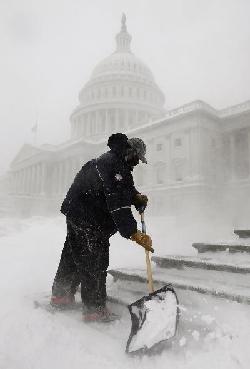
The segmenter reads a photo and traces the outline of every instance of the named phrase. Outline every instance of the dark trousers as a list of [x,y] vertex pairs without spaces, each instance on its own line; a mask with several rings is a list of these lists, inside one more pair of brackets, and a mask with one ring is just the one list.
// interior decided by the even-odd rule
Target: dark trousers
[[93,225],[89,224],[84,224],[79,227],[67,219],[67,235],[57,272],[53,283],[52,292],[53,296],[62,296],[74,294],[81,283],[81,296],[84,306],[89,310],[105,306],[106,300],[106,282],[107,270],[109,263],[109,238],[99,229]]

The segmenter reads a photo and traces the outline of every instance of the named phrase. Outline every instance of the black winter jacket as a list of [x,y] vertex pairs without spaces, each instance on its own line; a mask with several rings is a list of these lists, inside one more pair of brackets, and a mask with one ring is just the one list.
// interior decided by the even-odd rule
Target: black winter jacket
[[61,212],[76,224],[80,225],[86,223],[90,223],[96,226],[109,237],[118,231],[123,237],[128,238],[137,231],[137,224],[132,214],[131,207],[134,197],[139,192],[135,189],[132,174],[132,168],[128,166],[123,157],[118,155],[112,151],[109,151],[99,157],[88,162],[83,166],[76,176],[61,206]]

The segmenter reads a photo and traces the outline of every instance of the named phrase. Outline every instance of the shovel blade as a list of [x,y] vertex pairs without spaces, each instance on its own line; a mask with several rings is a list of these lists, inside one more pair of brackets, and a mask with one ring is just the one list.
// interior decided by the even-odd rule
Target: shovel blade
[[175,336],[177,328],[179,313],[177,296],[171,284],[169,284],[156,291],[140,299],[128,306],[131,317],[132,324],[131,331],[126,347],[126,353],[131,354],[141,354],[155,350],[157,346],[162,345],[163,342],[169,340]]

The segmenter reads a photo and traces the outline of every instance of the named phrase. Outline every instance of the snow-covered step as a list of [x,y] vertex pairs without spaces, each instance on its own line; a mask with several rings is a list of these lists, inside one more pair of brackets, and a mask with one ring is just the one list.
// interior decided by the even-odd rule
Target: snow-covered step
[[223,243],[193,243],[192,245],[198,252],[199,253],[212,252],[216,252],[227,251],[231,253],[236,253],[241,252],[250,253],[250,244],[244,244],[242,241],[241,244],[234,242],[236,243],[225,243],[221,242]]
[[249,238],[250,240],[250,230],[246,230],[243,229],[239,230],[234,230],[234,233],[238,236],[240,237],[238,238],[242,238],[244,239]]
[[153,256],[152,261],[156,263],[158,267],[167,268],[173,268],[182,269],[185,267],[193,268],[210,270],[219,271],[224,271],[234,273],[244,273],[242,274],[250,273],[250,257],[246,260],[238,260],[228,261],[225,255],[224,260],[218,259],[214,257],[187,256],[178,256],[168,255],[163,257]]
[[[173,268],[169,269],[154,267],[153,270],[153,277],[155,284],[160,287],[170,282],[176,289],[192,291],[215,296],[243,303],[250,304],[250,278],[243,274],[237,273],[230,273],[222,271],[200,270],[192,268],[188,268],[184,267],[182,270]],[[129,281],[134,283],[137,282],[144,286],[146,292],[146,271],[143,269],[117,269],[108,271],[114,278],[114,280],[122,280],[128,283]]]

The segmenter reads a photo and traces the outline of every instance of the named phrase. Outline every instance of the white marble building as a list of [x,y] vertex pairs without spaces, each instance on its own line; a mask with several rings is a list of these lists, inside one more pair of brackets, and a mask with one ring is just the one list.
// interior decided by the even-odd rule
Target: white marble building
[[250,101],[222,110],[217,110],[202,101],[195,101],[170,111],[164,109],[164,96],[155,81],[152,73],[146,65],[132,53],[130,47],[131,37],[127,31],[126,16],[122,16],[121,30],[116,37],[117,46],[114,53],[99,63],[95,68],[90,79],[80,92],[78,105],[70,116],[71,136],[69,140],[59,145],[44,145],[37,147],[25,144],[11,163],[9,192],[17,208],[24,214],[30,214],[53,211],[58,213],[60,204],[76,173],[87,160],[98,155],[107,150],[106,143],[110,134],[116,132],[124,132],[130,137],[141,137],[147,144],[148,165],[140,165],[135,172],[136,185],[150,197],[150,212],[183,215],[191,212],[194,217],[204,215],[212,217],[215,213],[230,214],[241,211],[244,216],[250,209]]

